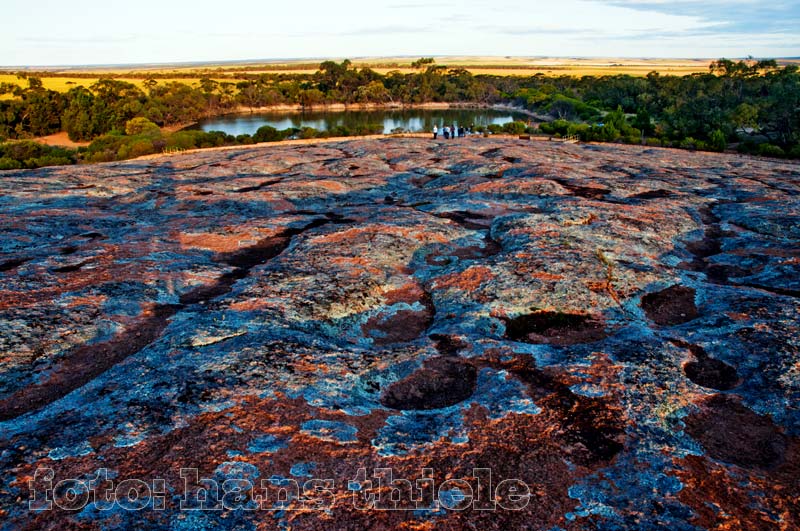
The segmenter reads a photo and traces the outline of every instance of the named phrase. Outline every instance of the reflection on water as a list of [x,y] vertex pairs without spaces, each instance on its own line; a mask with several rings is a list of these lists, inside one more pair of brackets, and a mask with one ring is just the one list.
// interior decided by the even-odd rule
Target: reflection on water
[[191,128],[206,131],[222,131],[231,135],[254,134],[261,126],[268,125],[280,130],[291,128],[311,127],[321,131],[339,127],[354,127],[382,123],[384,134],[400,129],[413,132],[427,132],[432,130],[434,123],[441,129],[445,125],[454,125],[467,127],[494,124],[501,125],[515,120],[527,122],[530,118],[523,114],[487,109],[444,109],[440,110],[412,109],[403,110],[342,111],[338,112],[311,112],[292,114],[276,113],[243,114],[215,117],[200,122]]

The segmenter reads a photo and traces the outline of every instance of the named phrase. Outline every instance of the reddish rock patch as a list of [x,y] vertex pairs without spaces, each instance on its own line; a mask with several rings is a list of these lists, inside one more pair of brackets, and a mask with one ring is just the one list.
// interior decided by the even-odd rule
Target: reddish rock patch
[[713,395],[699,404],[700,410],[685,418],[686,432],[701,444],[709,456],[719,461],[744,467],[771,468],[783,462],[787,447],[787,439],[776,424],[768,417],[759,415],[743,405],[738,398],[728,395]]
[[670,191],[663,189],[657,189],[639,193],[629,197],[636,199],[653,199],[664,198],[669,197],[673,195]]
[[444,275],[438,278],[434,283],[433,288],[440,290],[451,289],[456,289],[468,292],[474,292],[483,284],[492,280],[496,276],[488,266],[476,265],[468,268],[460,272]]
[[511,340],[532,343],[546,343],[558,345],[569,345],[593,342],[607,337],[604,325],[600,319],[590,315],[566,313],[550,311],[540,311],[512,318],[506,319],[506,337]]
[[458,354],[458,352],[469,347],[468,343],[456,336],[452,336],[440,334],[431,334],[430,338],[434,343],[437,350],[444,356],[454,356]]
[[452,211],[450,212],[445,212],[435,215],[449,219],[470,230],[481,230],[491,227],[494,217],[493,215],[478,212],[462,211]]
[[768,531],[800,529],[800,442],[795,438],[790,445],[785,462],[767,473],[757,469],[735,469],[713,461],[706,457],[690,455],[675,462],[680,466],[677,473],[683,487],[678,494],[680,501],[690,507],[695,512],[690,522],[700,528],[717,531],[738,530]]
[[412,304],[425,298],[425,293],[421,286],[415,282],[411,282],[393,290],[387,291],[384,295],[387,304],[405,303]]
[[729,390],[738,386],[740,382],[736,369],[723,361],[707,357],[688,362],[682,367],[688,379],[703,387],[720,390]]
[[403,303],[412,305],[418,302],[423,306],[421,310],[405,309],[396,310],[389,306],[385,307],[380,313],[371,317],[361,326],[362,334],[373,339],[373,345],[380,346],[412,341],[423,335],[433,322],[435,314],[435,308],[430,296],[419,284],[410,283],[397,290],[390,291],[385,294],[387,304]]
[[[474,360],[478,366],[507,371],[510,375],[526,385],[529,395],[558,428],[556,432],[561,440],[561,448],[570,461],[586,466],[594,466],[611,461],[624,448],[625,434],[625,416],[613,394],[597,397],[589,397],[576,394],[569,387],[578,381],[560,367],[537,368],[531,356],[515,355],[509,358],[498,352],[491,352],[486,356]],[[601,361],[599,365],[589,368],[586,372],[597,372],[609,388],[609,380],[616,379],[616,369],[605,361]]]
[[699,315],[694,301],[695,297],[695,289],[683,286],[675,285],[660,291],[643,295],[641,302],[641,306],[649,319],[662,326],[670,326],[684,323],[696,319]]
[[422,335],[432,322],[433,316],[427,308],[421,311],[407,310],[398,310],[393,312],[381,313],[370,318],[362,327],[362,331],[366,337],[371,337],[374,344],[379,346],[411,341]]
[[691,381],[700,386],[723,391],[733,389],[741,383],[736,368],[722,361],[709,356],[702,347],[684,342],[680,340],[671,340],[672,343],[680,347],[686,348],[692,353],[694,360],[684,363],[683,368],[685,374]]
[[575,196],[587,199],[602,199],[611,192],[609,189],[603,187],[589,186],[583,186],[574,184],[564,179],[552,179],[556,182],[568,190]]
[[462,402],[471,396],[475,389],[477,378],[477,370],[473,365],[459,358],[441,356],[429,359],[425,362],[424,366],[405,378],[392,384],[383,391],[380,402],[386,407],[403,410],[426,410],[443,408]]

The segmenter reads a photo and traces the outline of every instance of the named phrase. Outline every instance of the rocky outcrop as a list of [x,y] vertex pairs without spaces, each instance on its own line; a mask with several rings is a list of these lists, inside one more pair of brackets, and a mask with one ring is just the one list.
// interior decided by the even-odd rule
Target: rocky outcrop
[[[771,161],[685,151],[483,138],[441,142],[390,138],[214,151],[119,163],[0,173],[0,529],[10,529],[657,529],[790,529],[800,527],[800,333],[800,166]],[[475,468],[492,470],[493,488],[508,478],[524,482],[531,494],[525,507],[501,491],[494,510],[453,510],[476,485]],[[413,483],[425,471],[442,487],[437,508],[382,496],[374,470],[387,469]],[[104,469],[116,485],[129,478],[149,505],[132,511],[131,498],[110,505],[89,496],[87,489]],[[263,491],[315,479],[332,479],[325,509],[300,497],[262,498]],[[212,483],[254,486],[232,497],[208,489]],[[47,495],[59,502],[50,509],[40,505]]]

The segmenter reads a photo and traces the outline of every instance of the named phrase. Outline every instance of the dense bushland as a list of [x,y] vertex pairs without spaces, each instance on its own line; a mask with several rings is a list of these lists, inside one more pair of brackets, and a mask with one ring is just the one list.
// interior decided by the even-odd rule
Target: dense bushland
[[[310,129],[262,132],[236,137],[216,132],[181,131],[163,135],[160,128],[190,123],[201,118],[245,108],[253,109],[283,104],[299,105],[306,109],[332,103],[415,104],[430,102],[467,102],[489,104],[508,103],[533,112],[544,121],[538,129],[526,131],[555,135],[573,135],[587,141],[624,142],[720,151],[734,147],[742,152],[778,157],[800,157],[800,75],[796,66],[779,67],[774,60],[715,61],[708,73],[676,77],[652,73],[644,77],[618,75],[597,77],[545,76],[474,76],[462,68],[449,68],[424,58],[416,62],[417,73],[390,72],[384,76],[368,68],[354,69],[349,61],[324,61],[315,74],[248,74],[238,82],[220,82],[207,78],[191,85],[173,81],[146,80],[141,88],[120,79],[102,79],[87,88],[77,86],[64,93],[43,89],[40,78],[25,74],[27,87],[6,83],[0,86],[0,140],[10,140],[1,148],[0,167],[6,168],[121,159],[167,150],[325,136],[345,136],[380,132],[377,127],[321,133]],[[65,131],[73,141],[92,141],[91,146],[74,151],[43,147],[38,151],[25,142],[12,142]],[[516,124],[492,132],[524,132],[525,124]]]

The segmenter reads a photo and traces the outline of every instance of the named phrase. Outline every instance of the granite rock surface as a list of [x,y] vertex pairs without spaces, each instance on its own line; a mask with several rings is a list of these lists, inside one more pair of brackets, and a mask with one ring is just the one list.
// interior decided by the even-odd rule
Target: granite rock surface
[[[469,138],[446,143],[420,139],[384,139],[213,151],[118,163],[0,173],[0,529],[292,529],[762,530],[800,527],[800,165],[737,156],[607,145],[570,145],[509,139]],[[376,478],[377,469],[391,469],[394,478],[435,479],[438,506],[414,503]],[[530,490],[525,506],[509,492],[477,487],[474,469],[491,469],[493,486],[514,478]],[[96,495],[104,477],[129,495],[113,504]],[[494,494],[495,510],[478,510],[467,496],[471,487],[473,500]],[[314,495],[314,478],[334,481]],[[369,506],[370,495],[398,510]]]

